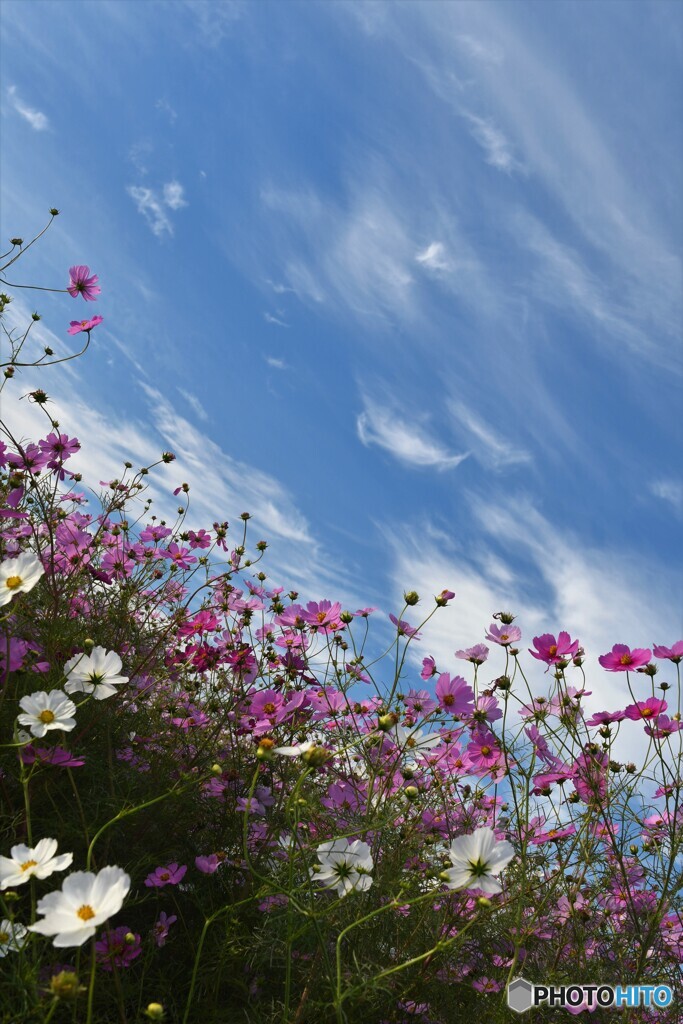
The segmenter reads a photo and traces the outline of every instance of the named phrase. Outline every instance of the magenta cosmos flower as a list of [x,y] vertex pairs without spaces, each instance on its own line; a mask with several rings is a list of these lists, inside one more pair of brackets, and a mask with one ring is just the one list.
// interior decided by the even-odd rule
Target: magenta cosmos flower
[[95,944],[97,962],[107,971],[112,971],[114,966],[118,968],[125,968],[142,953],[141,935],[133,932],[125,925],[112,930],[107,930],[101,938]]
[[624,644],[615,644],[610,652],[598,658],[600,665],[608,671],[624,671],[635,670],[645,665],[650,661],[652,654],[651,649],[636,649],[632,650]]
[[178,884],[184,876],[187,870],[187,865],[179,866],[175,861],[167,866],[159,867],[146,878],[144,884],[148,887],[161,887]]
[[671,660],[674,663],[679,663],[683,658],[683,640],[679,640],[673,644],[671,648],[660,645],[654,645],[654,655],[658,658]]
[[88,320],[76,321],[70,321],[70,326],[68,329],[68,334],[73,335],[82,332],[90,332],[95,327],[103,322],[103,316],[97,315]]
[[554,635],[546,634],[533,638],[533,644],[536,650],[529,649],[529,653],[538,660],[545,662],[548,666],[571,660],[578,650],[579,641],[572,641],[567,632],[561,631],[556,639]]
[[90,275],[90,268],[85,265],[72,266],[69,270],[70,280],[66,290],[75,298],[80,294],[84,300],[90,301],[94,301],[101,292],[101,288],[97,285],[98,275]]
[[636,721],[642,719],[656,718],[668,709],[666,701],[652,697],[644,701],[639,701],[634,704],[628,706],[625,710],[625,717]]
[[476,665],[481,665],[487,660],[489,652],[488,647],[484,644],[477,644],[470,648],[456,651],[455,656],[462,659],[467,660]]

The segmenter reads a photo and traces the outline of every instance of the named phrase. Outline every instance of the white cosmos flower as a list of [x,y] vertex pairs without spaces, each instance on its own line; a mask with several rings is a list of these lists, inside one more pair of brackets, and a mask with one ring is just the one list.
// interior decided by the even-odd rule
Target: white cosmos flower
[[448,877],[447,886],[452,889],[468,888],[479,889],[487,895],[500,893],[503,889],[496,877],[514,856],[514,849],[507,840],[498,841],[493,830],[487,827],[481,827],[471,834],[460,836],[451,842],[449,854],[453,867],[444,871],[443,875]]
[[44,915],[42,920],[30,926],[28,930],[47,936],[54,936],[54,946],[60,948],[80,946],[96,933],[97,928],[120,910],[131,883],[130,877],[118,866],[110,866],[102,869],[96,874],[88,872],[76,872],[67,876],[60,891],[52,892],[37,902],[37,913]]
[[27,592],[32,589],[44,573],[44,568],[39,558],[31,552],[26,551],[13,558],[0,563],[0,606],[9,603],[13,596],[21,592]]
[[288,757],[297,757],[316,746],[316,743],[312,741],[304,741],[306,742],[291,746],[285,746],[274,748],[273,753]]
[[60,690],[49,691],[38,691],[24,697],[20,700],[19,704],[24,714],[17,715],[19,724],[27,726],[35,737],[42,738],[48,731],[58,729],[70,731],[75,727],[76,721],[72,716],[76,713],[76,705]]
[[116,693],[116,686],[127,683],[129,678],[120,674],[122,665],[119,655],[112,651],[108,652],[101,646],[94,648],[90,655],[78,654],[71,658],[64,667],[64,672],[67,677],[65,687],[66,693],[81,692],[91,694],[98,700],[106,699]]
[[26,941],[28,936],[28,929],[19,923],[4,919],[0,921],[0,958],[5,957],[9,951],[18,951],[22,948]]
[[346,838],[340,838],[323,843],[316,849],[320,863],[316,872],[312,874],[312,880],[320,882],[328,888],[337,888],[338,895],[342,897],[355,890],[362,891],[369,889],[373,881],[369,874],[374,866],[369,846],[365,842],[358,840],[351,842]]
[[395,744],[405,752],[420,753],[427,751],[441,742],[441,735],[438,733],[429,733],[424,730],[417,728],[408,728],[397,724],[392,728],[388,734]]
[[57,846],[57,839],[47,838],[39,841],[34,849],[22,844],[12,846],[9,858],[0,855],[0,891],[26,883],[31,876],[41,879],[46,878],[56,871],[61,871],[72,865],[73,853],[66,853],[55,857]]

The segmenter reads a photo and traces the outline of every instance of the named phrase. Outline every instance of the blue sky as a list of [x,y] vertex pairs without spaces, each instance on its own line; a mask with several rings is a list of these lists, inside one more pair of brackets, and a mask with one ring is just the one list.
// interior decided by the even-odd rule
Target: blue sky
[[[427,636],[424,647],[452,671],[455,647],[479,642],[494,610],[515,610],[525,636],[566,628],[596,656],[618,641],[641,646],[678,640],[683,625],[680,559],[683,513],[681,398],[683,8],[676,2],[400,3],[4,2],[2,14],[2,236],[31,236],[52,204],[63,211],[44,244],[21,264],[21,280],[62,286],[71,263],[89,263],[104,288],[96,310],[105,317],[87,359],[40,381],[54,397],[63,428],[84,438],[82,466],[96,480],[118,475],[123,458],[142,463],[169,446],[180,458],[155,484],[162,509],[180,478],[193,484],[193,513],[202,525],[249,510],[271,546],[268,565],[278,581],[299,586],[303,597],[397,610],[403,588],[428,596],[449,586],[458,596]],[[30,296],[25,305],[44,314],[43,336],[65,351],[71,299]],[[28,435],[34,409],[5,396],[2,414]],[[615,683],[602,677],[599,704],[604,705]]]

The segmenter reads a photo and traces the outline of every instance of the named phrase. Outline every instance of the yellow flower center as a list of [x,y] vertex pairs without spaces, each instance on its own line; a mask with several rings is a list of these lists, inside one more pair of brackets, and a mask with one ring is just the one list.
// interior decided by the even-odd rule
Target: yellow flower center
[[549,652],[550,656],[554,657],[557,653],[557,645],[551,645],[549,648]]
[[76,912],[78,917],[84,922],[90,920],[96,916],[94,911],[90,905],[84,904]]
[[631,664],[633,659],[630,654],[623,654],[620,659],[620,665],[627,665]]
[[317,613],[316,617],[319,623],[321,623],[325,620],[326,616],[326,612],[321,612]]
[[11,590],[18,588],[22,584],[22,577],[18,575],[9,576],[6,580],[6,587]]
[[273,714],[276,709],[274,703],[270,702],[265,704],[263,709],[266,714]]
[[491,748],[488,746],[482,746],[481,749],[481,753],[485,756],[489,755],[491,752]]
[[20,871],[25,872],[32,867],[37,865],[37,861],[30,859],[20,865]]
[[446,694],[442,697],[442,701],[445,706],[452,706],[455,702],[454,695],[450,694]]
[[45,724],[50,724],[55,720],[55,716],[53,712],[49,709],[45,709],[37,716],[39,720]]
[[500,638],[501,640],[506,641],[509,639],[509,634],[505,633],[503,633]]
[[81,327],[86,327],[89,321],[85,320],[81,321]]
[[644,717],[648,717],[652,716],[653,712],[652,708],[647,707],[642,709],[641,710],[641,716]]
[[9,942],[11,937],[9,933],[2,931],[0,933],[0,945],[3,945]]

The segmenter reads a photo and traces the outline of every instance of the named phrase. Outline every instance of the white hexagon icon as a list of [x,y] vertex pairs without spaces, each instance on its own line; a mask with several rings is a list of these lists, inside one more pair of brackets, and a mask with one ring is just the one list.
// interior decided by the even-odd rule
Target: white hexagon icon
[[533,1000],[532,996],[533,990],[531,983],[522,978],[517,978],[508,986],[507,993],[507,1002],[510,1009],[517,1013],[523,1013],[529,1010],[533,1004]]

